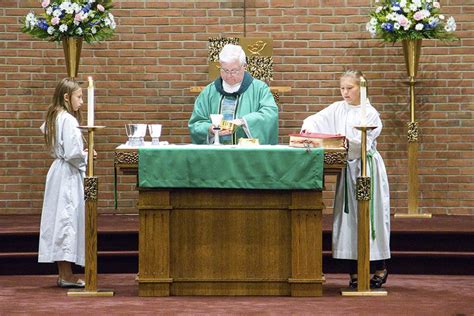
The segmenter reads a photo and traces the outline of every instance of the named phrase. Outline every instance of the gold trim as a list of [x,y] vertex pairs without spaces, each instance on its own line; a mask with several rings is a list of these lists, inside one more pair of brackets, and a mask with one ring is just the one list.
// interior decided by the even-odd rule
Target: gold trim
[[138,152],[115,152],[115,156],[114,163],[117,164],[138,164]]
[[358,177],[357,180],[357,196],[356,196],[358,201],[366,201],[370,200],[371,196],[370,190],[371,188],[371,178],[369,177]]
[[347,152],[345,151],[341,151],[339,152],[325,152],[324,155],[324,164],[329,165],[346,165],[347,161]]
[[84,200],[87,201],[97,201],[98,197],[98,178],[96,177],[86,177],[84,180]]
[[407,136],[408,142],[413,143],[413,142],[417,142],[418,140],[419,135],[418,122],[411,122],[407,123],[408,127],[408,131]]

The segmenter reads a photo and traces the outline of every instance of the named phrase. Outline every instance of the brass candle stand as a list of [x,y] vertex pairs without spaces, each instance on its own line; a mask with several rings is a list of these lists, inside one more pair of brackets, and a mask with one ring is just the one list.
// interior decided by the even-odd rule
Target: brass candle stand
[[87,130],[88,134],[88,154],[87,175],[84,180],[85,217],[85,247],[86,251],[85,264],[85,289],[72,289],[68,291],[67,296],[113,296],[114,292],[111,290],[97,290],[97,211],[98,189],[98,178],[94,174],[94,132],[105,127],[103,126],[80,126],[80,130]]
[[349,289],[340,291],[342,296],[385,296],[388,294],[384,289],[370,290],[370,209],[371,189],[371,178],[367,176],[367,152],[366,148],[367,140],[367,131],[377,128],[374,126],[355,126],[355,128],[361,131],[361,176],[357,178],[357,188],[358,212],[358,267],[357,271],[358,275],[358,284],[357,289]]

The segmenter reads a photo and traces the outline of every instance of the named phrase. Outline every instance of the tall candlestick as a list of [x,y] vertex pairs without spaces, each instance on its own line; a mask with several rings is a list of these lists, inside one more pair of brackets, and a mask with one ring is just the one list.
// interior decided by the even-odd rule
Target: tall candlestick
[[366,81],[364,77],[360,77],[360,94],[361,114],[361,126],[366,126],[367,124],[366,112],[367,94],[367,85]]
[[89,84],[88,87],[88,102],[87,125],[90,126],[94,126],[94,85],[92,77],[89,76],[88,79]]

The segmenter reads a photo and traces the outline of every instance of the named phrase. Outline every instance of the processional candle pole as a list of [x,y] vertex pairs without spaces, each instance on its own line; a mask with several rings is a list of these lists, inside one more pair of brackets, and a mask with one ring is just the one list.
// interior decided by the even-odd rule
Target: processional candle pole
[[94,156],[95,152],[94,145],[94,132],[106,126],[94,126],[94,84],[91,76],[88,79],[89,84],[88,89],[88,113],[87,126],[78,127],[83,130],[87,130],[88,136],[88,154],[87,175],[84,180],[85,217],[85,248],[86,252],[85,263],[85,289],[72,289],[67,292],[68,296],[114,296],[113,290],[97,290],[97,212],[98,190],[98,177],[94,176]]
[[367,104],[366,83],[365,79],[361,76],[360,84],[361,120],[361,125],[353,127],[361,131],[361,174],[357,179],[357,186],[356,197],[358,201],[357,209],[358,215],[357,220],[358,224],[357,241],[358,266],[357,271],[357,289],[350,289],[341,291],[342,296],[386,296],[387,292],[383,289],[371,290],[370,287],[370,211],[371,187],[371,178],[367,174],[367,132],[376,128],[376,126],[367,126],[366,108]]

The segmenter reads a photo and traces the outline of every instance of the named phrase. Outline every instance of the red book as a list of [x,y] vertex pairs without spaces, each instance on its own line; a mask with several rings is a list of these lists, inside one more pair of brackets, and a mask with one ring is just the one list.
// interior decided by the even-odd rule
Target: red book
[[333,134],[311,133],[303,133],[299,134],[290,134],[289,146],[293,147],[308,148],[346,148],[346,141],[345,136],[338,134]]

